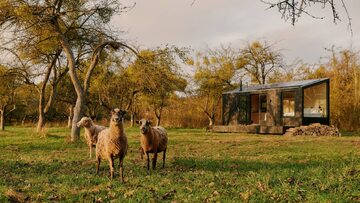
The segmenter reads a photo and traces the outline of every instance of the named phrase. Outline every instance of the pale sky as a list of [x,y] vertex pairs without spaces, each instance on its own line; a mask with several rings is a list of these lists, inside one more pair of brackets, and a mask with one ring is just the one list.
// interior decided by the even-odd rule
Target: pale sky
[[144,48],[150,48],[165,44],[189,47],[197,51],[205,50],[207,46],[214,48],[231,43],[233,47],[240,48],[255,40],[266,41],[271,44],[275,43],[274,48],[281,51],[288,63],[296,59],[302,59],[308,63],[317,63],[321,57],[330,55],[324,48],[329,48],[333,45],[348,48],[352,46],[355,50],[360,50],[360,0],[346,0],[349,13],[352,19],[353,36],[349,30],[347,18],[342,6],[338,5],[341,21],[334,25],[332,20],[331,11],[327,8],[323,10],[312,8],[313,13],[326,19],[317,20],[304,15],[300,18],[295,27],[282,19],[276,8],[267,10],[267,5],[257,0],[198,0],[192,5],[193,0],[126,0],[130,4],[136,2],[136,6],[130,11],[114,18],[113,25],[126,32],[120,37]]

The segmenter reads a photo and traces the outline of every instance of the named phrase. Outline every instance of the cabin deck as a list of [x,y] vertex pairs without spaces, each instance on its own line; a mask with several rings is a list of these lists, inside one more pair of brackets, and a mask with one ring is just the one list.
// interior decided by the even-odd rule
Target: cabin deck
[[258,124],[252,124],[250,125],[218,125],[213,127],[213,131],[215,132],[219,132],[228,133],[228,132],[233,133],[245,133],[264,134],[283,134],[284,132],[284,127],[282,126],[261,126]]

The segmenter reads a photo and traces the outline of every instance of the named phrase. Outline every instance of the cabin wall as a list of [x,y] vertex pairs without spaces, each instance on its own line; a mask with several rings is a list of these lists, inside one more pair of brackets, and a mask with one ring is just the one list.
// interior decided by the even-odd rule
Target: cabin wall
[[[300,126],[302,123],[302,92],[301,88],[297,88],[293,89],[281,90],[277,89],[269,90],[267,92],[267,111],[266,120],[262,120],[260,123],[261,126],[286,126],[284,127]],[[285,117],[281,114],[283,114],[282,109],[282,96],[283,92],[294,92],[295,94],[294,100],[295,102],[295,115],[291,117]]]
[[262,126],[276,126],[278,123],[278,119],[277,119],[279,107],[279,101],[277,97],[277,91],[275,90],[268,90],[267,93],[267,110],[266,119],[265,119],[259,124]]
[[[295,92],[295,99],[294,97],[295,103],[295,116],[291,117],[286,117],[282,116],[282,111],[279,112],[279,115],[282,121],[281,124],[282,125],[286,127],[292,127],[301,126],[302,124],[302,104],[303,106],[302,97],[302,89],[300,88],[295,88],[297,89],[290,90],[286,90],[287,91],[291,91]],[[281,104],[282,96],[281,98],[282,92],[285,92],[285,90],[278,93],[280,94],[279,99]]]
[[250,104],[250,100],[249,95],[243,94],[239,94],[236,93],[232,94],[223,94],[222,99],[222,125],[231,125],[248,124],[250,120],[250,108],[249,110]]

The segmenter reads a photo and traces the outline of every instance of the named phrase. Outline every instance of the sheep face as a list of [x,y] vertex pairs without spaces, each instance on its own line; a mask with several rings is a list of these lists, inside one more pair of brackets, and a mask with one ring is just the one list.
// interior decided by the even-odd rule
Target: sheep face
[[116,123],[114,124],[119,125],[122,121],[123,118],[126,113],[126,111],[123,111],[118,108],[116,108],[112,110],[111,113],[111,122]]
[[142,134],[146,134],[149,130],[151,123],[151,121],[150,120],[142,119],[138,121],[135,122],[140,125],[140,130]]
[[91,118],[87,117],[83,117],[77,124],[77,127],[83,127],[87,128],[91,127],[92,123],[92,122]]

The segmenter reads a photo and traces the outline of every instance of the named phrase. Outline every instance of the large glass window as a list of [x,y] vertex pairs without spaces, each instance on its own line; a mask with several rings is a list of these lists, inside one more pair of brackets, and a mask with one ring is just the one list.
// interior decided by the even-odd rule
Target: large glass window
[[327,96],[326,97],[327,93],[326,83],[322,83],[322,84],[317,85],[304,89],[304,117],[327,117],[327,100],[326,102]]
[[286,117],[291,117],[295,116],[295,92],[283,92],[282,95],[282,108],[283,116]]

